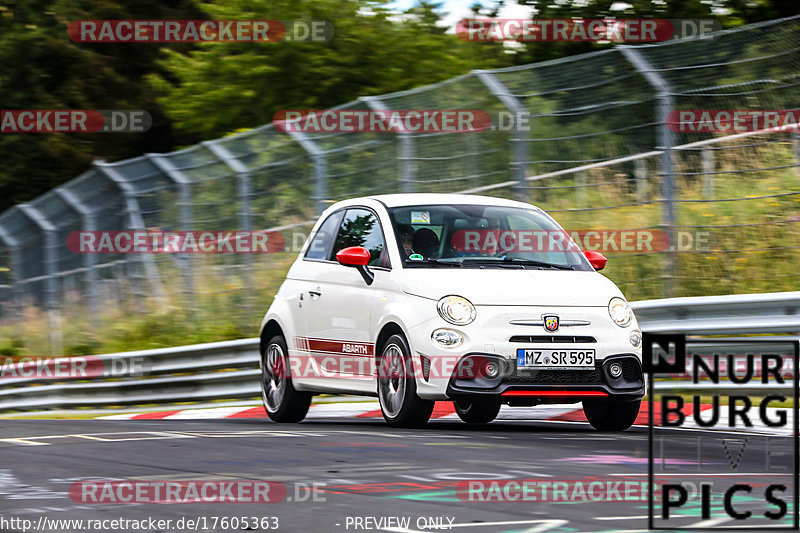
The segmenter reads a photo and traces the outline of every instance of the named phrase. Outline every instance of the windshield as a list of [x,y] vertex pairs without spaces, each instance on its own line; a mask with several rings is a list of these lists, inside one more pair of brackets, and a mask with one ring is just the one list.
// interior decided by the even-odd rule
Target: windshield
[[579,248],[565,231],[551,218],[540,210],[502,206],[473,205],[421,205],[399,207],[388,209],[404,266],[413,268],[466,267],[483,268],[490,267],[580,270],[592,270]]

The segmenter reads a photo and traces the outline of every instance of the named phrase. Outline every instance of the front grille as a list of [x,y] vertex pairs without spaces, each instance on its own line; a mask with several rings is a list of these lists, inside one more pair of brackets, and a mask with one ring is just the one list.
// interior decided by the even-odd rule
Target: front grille
[[591,336],[555,336],[545,335],[531,336],[519,335],[510,337],[510,342],[515,343],[546,343],[551,344],[568,343],[596,343],[596,339]]
[[594,370],[554,370],[526,371],[518,370],[516,374],[507,377],[504,383],[515,384],[535,385],[539,384],[554,385],[582,385],[599,384],[603,383],[600,371],[596,369]]

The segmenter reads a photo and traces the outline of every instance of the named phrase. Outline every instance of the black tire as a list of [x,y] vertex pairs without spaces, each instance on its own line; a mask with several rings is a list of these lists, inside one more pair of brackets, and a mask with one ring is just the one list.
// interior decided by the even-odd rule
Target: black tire
[[609,401],[583,400],[583,406],[585,415],[590,424],[597,430],[606,431],[622,431],[631,427],[636,419],[640,408],[641,400],[629,402],[621,401]]
[[269,418],[278,423],[293,423],[303,421],[309,409],[312,397],[311,393],[294,390],[289,370],[288,351],[285,339],[282,335],[276,335],[269,340],[260,359],[262,400]]
[[391,427],[416,428],[424,426],[429,420],[433,410],[435,402],[418,398],[416,391],[416,382],[409,347],[404,337],[400,335],[393,335],[383,345],[378,363],[378,394],[382,413],[385,420]]
[[477,400],[473,401],[465,400],[458,400],[454,402],[455,411],[461,420],[467,423],[474,424],[485,424],[494,420],[497,416],[501,407],[501,403],[496,401],[483,401]]

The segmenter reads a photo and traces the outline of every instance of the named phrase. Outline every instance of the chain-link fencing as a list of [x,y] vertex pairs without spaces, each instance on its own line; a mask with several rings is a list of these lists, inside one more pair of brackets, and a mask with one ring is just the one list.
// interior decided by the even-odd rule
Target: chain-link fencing
[[[619,46],[592,53],[506,69],[478,71],[416,90],[365,98],[337,107],[341,110],[473,109],[486,111],[493,117],[529,117],[528,125],[466,133],[423,132],[285,133],[269,125],[167,154],[150,154],[116,163],[97,162],[86,173],[28,203],[15,206],[0,215],[0,315],[7,324],[27,316],[51,321],[51,350],[61,353],[63,337],[77,336],[114,317],[163,311],[224,316],[249,332],[266,306],[318,213],[331,202],[349,197],[394,192],[458,192],[511,197],[534,203],[551,213],[568,231],[661,231],[670,245],[655,249],[616,250],[613,243],[600,249],[610,258],[606,273],[632,299],[796,289],[800,211],[800,141],[795,128],[753,128],[743,133],[678,124],[680,110],[782,110],[782,117],[800,117],[800,17],[793,17],[720,32],[704,38],[638,46]],[[284,233],[285,249],[273,254],[76,254],[65,245],[71,232],[127,229],[166,231],[276,230]]]

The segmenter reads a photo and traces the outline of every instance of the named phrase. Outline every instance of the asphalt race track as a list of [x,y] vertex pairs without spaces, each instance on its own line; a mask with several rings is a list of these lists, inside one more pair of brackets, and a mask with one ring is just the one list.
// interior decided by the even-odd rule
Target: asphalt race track
[[[171,519],[175,521],[205,517],[205,528],[196,524],[192,531],[225,531],[211,526],[212,517],[277,517],[278,531],[305,532],[374,531],[410,532],[436,530],[436,526],[472,533],[489,532],[638,531],[647,530],[647,500],[640,501],[508,502],[465,501],[456,494],[460,480],[582,479],[647,481],[648,429],[638,426],[622,434],[596,432],[584,423],[517,421],[500,421],[478,428],[453,420],[433,421],[423,430],[395,430],[378,421],[341,418],[286,426],[256,419],[196,420],[0,420],[0,517],[30,520],[28,530],[56,531],[52,521],[41,527],[40,519]],[[85,503],[69,498],[69,486],[84,480],[134,481],[171,480],[266,480],[284,483],[288,492],[280,503]],[[693,457],[699,432],[673,430],[672,452]],[[697,508],[674,519],[688,529],[705,525],[723,525],[725,517],[703,522]],[[741,454],[740,472],[760,468],[758,454]],[[187,531],[174,526],[145,531]],[[409,517],[409,522],[388,521],[388,517]],[[24,531],[7,523],[2,531]],[[258,526],[250,530],[269,530]]]

